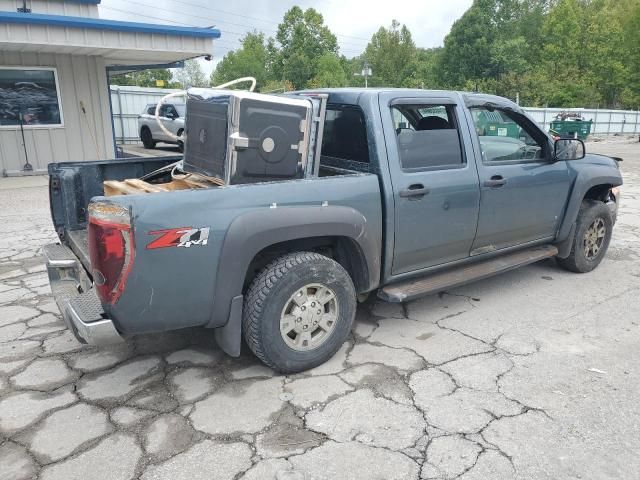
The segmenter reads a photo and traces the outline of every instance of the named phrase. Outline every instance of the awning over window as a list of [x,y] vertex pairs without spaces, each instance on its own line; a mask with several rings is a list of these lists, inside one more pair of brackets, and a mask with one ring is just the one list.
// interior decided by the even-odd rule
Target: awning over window
[[220,30],[214,29],[161,25],[109,20],[95,18],[8,12],[0,12],[0,50],[19,52],[56,53],[80,55],[100,56],[106,59],[108,65],[149,65],[175,62],[189,58],[213,54],[213,40],[220,37]]

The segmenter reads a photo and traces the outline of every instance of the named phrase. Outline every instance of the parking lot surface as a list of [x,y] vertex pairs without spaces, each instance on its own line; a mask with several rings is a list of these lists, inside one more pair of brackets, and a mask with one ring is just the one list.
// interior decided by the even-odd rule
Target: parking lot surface
[[118,347],[98,348],[80,345],[65,328],[50,293],[40,247],[56,239],[49,218],[46,186],[13,187],[6,179],[0,183],[0,479],[83,480],[169,479],[173,480],[224,479],[297,480],[346,479],[633,479],[640,470],[640,256],[640,144],[637,139],[617,138],[588,145],[588,150],[622,156],[625,182],[619,217],[607,257],[596,271],[581,276],[558,269],[553,259],[404,305],[387,304],[371,299],[359,307],[352,336],[331,361],[302,375],[276,376],[246,352],[238,360],[224,356],[215,345],[211,331],[200,329],[134,337]]

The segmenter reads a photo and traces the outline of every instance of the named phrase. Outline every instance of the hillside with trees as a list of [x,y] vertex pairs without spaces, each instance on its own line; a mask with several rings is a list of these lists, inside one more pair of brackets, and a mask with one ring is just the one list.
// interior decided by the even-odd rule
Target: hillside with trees
[[[360,74],[366,62],[372,69],[369,86],[475,90],[520,99],[521,104],[529,106],[621,108],[640,109],[640,0],[474,0],[473,4],[453,25],[442,47],[426,49],[416,44],[408,28],[394,20],[376,30],[361,55],[348,58],[341,54],[336,36],[324,22],[323,16],[312,7],[304,10],[296,6],[287,11],[272,38],[259,31],[248,32],[241,40],[241,48],[228,52],[217,65],[209,80],[204,78],[196,62],[189,62],[188,68],[174,76],[172,85],[217,85],[242,76],[255,76],[260,92],[275,92],[306,88],[364,86],[364,79]],[[155,83],[156,75],[131,74],[130,84]]]

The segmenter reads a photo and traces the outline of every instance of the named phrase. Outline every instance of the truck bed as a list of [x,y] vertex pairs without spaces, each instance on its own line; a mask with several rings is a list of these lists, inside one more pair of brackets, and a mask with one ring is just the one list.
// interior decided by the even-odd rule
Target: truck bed
[[[54,225],[62,243],[72,250],[87,271],[91,273],[88,245],[87,220],[86,210],[90,200],[94,197],[106,195],[143,195],[149,193],[163,193],[177,191],[188,191],[190,187],[187,183],[180,188],[171,189],[151,188],[142,188],[138,186],[147,183],[137,179],[179,160],[180,156],[173,157],[156,157],[84,162],[68,162],[49,165],[51,213]],[[334,161],[330,158],[322,157],[318,177],[333,177],[363,173],[352,169],[343,163]],[[215,188],[221,185],[214,183],[205,183],[198,180],[193,181],[199,184],[191,188]],[[113,190],[122,185],[128,189],[118,192]],[[154,188],[156,184],[149,184]]]
[[[48,166],[51,213],[55,229],[63,243],[71,243],[69,232],[86,230],[87,214],[86,209],[92,197],[104,195],[104,182],[112,180],[123,180],[127,178],[139,178],[160,168],[180,160],[181,156],[155,157],[78,162],[53,163]],[[86,234],[85,242],[73,241],[79,245],[86,245]]]

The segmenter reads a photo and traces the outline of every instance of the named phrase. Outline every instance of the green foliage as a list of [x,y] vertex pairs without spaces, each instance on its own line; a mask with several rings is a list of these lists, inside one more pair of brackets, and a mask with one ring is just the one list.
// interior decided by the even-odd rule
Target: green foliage
[[335,36],[324,23],[322,15],[312,8],[303,11],[300,7],[295,6],[286,12],[283,21],[279,25],[275,40],[269,42],[268,48],[271,59],[270,64],[275,78],[290,81],[296,89],[304,88],[313,79],[317,78],[320,59],[326,59],[326,55],[333,55],[337,58],[338,50],[337,41]]
[[324,23],[322,15],[312,8],[304,10],[296,6],[286,12],[274,38],[266,38],[261,32],[246,34],[239,49],[226,55],[210,78],[214,84],[249,75],[256,77],[260,91],[281,91],[294,89],[348,86],[364,86],[364,79],[358,75],[367,61],[373,72],[369,86],[474,89],[513,98],[519,96],[522,104],[534,106],[594,106],[638,109],[640,101],[640,0],[474,0],[470,8],[454,23],[441,48],[425,49],[417,47],[408,28],[394,20],[388,28],[381,27],[373,36],[361,55],[348,59],[339,55],[336,37]]
[[460,19],[455,21],[450,32],[445,39],[439,67],[441,80],[444,85],[452,88],[459,87],[469,80],[478,80],[491,75],[492,55],[491,57],[492,45],[496,38],[496,29],[494,24],[493,13],[495,9],[495,1],[489,0],[476,0]]
[[269,78],[269,73],[267,69],[267,49],[264,34],[255,32],[247,33],[245,37],[241,39],[242,46],[238,50],[227,53],[221,61],[220,61],[211,75],[211,85],[219,85],[241,77],[251,76],[255,78],[258,86],[262,86],[266,84]]
[[437,74],[442,85],[454,88],[472,88],[513,98],[519,93],[522,104],[570,107],[575,106],[625,107],[636,108],[640,99],[640,58],[638,46],[640,41],[640,0],[475,0],[471,7],[453,26],[445,40]]
[[185,61],[184,68],[175,70],[174,78],[182,88],[197,87],[205,87],[209,86],[209,82],[204,73],[200,65],[196,60],[191,59]]
[[401,25],[394,19],[389,29],[382,27],[375,33],[366,48],[364,56],[369,63],[373,71],[373,75],[370,85],[375,86],[400,86],[406,78],[412,74],[417,62],[417,50],[409,30],[405,25]]
[[325,53],[318,59],[315,76],[310,80],[308,81],[307,86],[310,88],[333,87],[344,87],[348,85],[349,81],[341,60],[333,53]]
[[[171,71],[168,69],[152,69],[150,70],[145,70],[116,75],[110,77],[110,84],[114,85],[129,86],[152,87],[175,88],[180,86],[176,83],[171,81],[172,77]],[[155,82],[159,80],[163,81],[165,85],[159,85]]]

